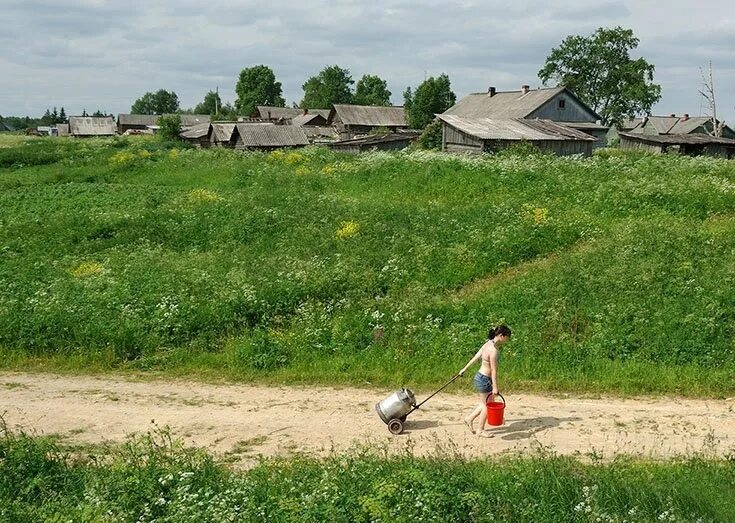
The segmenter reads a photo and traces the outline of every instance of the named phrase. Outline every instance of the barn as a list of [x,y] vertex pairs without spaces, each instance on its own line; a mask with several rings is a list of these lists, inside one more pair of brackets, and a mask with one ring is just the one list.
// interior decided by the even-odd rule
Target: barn
[[595,137],[561,124],[547,120],[472,118],[443,114],[438,116],[442,124],[442,151],[472,153],[497,152],[518,143],[530,143],[543,152],[548,152],[560,155],[568,155],[581,154],[587,156],[591,155],[595,141]]
[[112,116],[97,117],[89,116],[86,117],[74,116],[69,118],[69,134],[74,137],[114,136],[117,131],[115,120]]
[[235,128],[233,139],[235,142],[235,148],[239,150],[259,150],[266,151],[288,147],[303,147],[309,145],[308,138],[300,127],[287,125],[249,124],[238,123]]
[[345,140],[368,134],[382,128],[394,133],[398,130],[408,128],[403,106],[368,106],[341,104],[335,104],[329,113],[328,124],[336,127],[341,139]]

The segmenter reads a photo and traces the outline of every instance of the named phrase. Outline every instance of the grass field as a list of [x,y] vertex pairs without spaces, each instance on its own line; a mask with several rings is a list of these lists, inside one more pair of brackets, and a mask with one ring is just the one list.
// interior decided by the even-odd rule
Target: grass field
[[471,461],[452,455],[451,449],[439,449],[437,457],[420,459],[411,455],[387,457],[378,449],[361,449],[319,460],[307,457],[264,461],[249,471],[233,471],[214,462],[210,455],[180,447],[164,430],[140,437],[123,446],[90,448],[73,452],[48,438],[35,438],[0,430],[0,521],[126,521],[183,523],[204,521],[353,522],[401,521],[542,522],[733,522],[735,471],[732,460],[698,457],[661,463],[618,458],[609,463],[558,457],[541,449],[537,455],[521,458],[508,457]]
[[724,396],[735,392],[735,163],[723,160],[604,152],[591,159],[506,155],[483,158],[463,158],[423,152],[342,156],[318,148],[266,154],[244,154],[223,150],[189,150],[148,139],[73,140],[13,138],[0,144],[0,351],[5,369],[130,370],[245,380],[386,385],[440,383],[456,372],[482,343],[488,326],[505,321],[515,332],[501,359],[500,389]]

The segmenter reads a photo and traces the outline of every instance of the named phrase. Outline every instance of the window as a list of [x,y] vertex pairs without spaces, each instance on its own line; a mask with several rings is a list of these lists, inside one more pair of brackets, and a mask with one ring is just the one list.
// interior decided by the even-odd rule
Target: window
[[558,107],[560,110],[564,110],[565,109],[565,105],[566,103],[565,99],[560,99],[558,102]]

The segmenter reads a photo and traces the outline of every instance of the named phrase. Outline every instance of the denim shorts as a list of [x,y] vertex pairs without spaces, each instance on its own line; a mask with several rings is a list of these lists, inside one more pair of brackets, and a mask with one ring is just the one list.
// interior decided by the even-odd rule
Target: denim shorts
[[475,388],[477,392],[482,393],[489,393],[493,391],[492,383],[491,379],[483,374],[479,372],[477,372],[474,377],[473,382]]

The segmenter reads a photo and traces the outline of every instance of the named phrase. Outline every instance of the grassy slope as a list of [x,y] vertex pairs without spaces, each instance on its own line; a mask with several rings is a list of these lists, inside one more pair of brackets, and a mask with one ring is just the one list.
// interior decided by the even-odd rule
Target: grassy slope
[[[707,159],[615,155],[584,160],[541,157],[470,159],[424,154],[341,157],[322,150],[245,156],[227,151],[177,151],[147,140],[78,142],[33,140],[28,145],[0,148],[0,340],[5,368],[138,369],[238,379],[389,385],[441,383],[472,355],[490,324],[508,322],[515,334],[501,361],[501,388],[727,395],[735,391],[735,235],[734,163]],[[372,331],[378,321],[386,334],[376,343]]]

